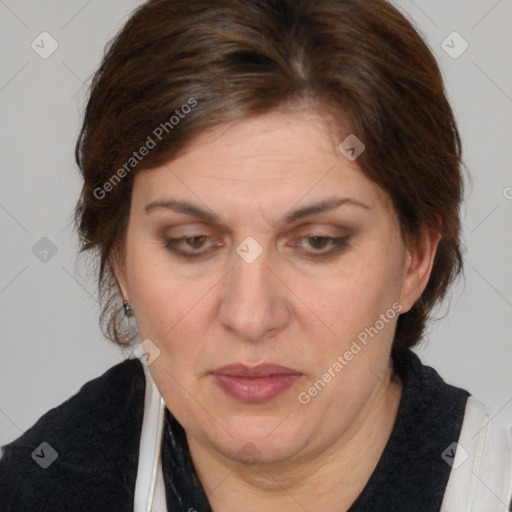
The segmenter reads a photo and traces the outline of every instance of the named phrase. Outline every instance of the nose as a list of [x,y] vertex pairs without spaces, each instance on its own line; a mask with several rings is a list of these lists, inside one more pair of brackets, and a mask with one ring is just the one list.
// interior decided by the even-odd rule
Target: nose
[[283,282],[284,280],[271,269],[268,251],[264,249],[262,254],[254,261],[248,263],[235,252],[233,256],[233,268],[226,276],[219,312],[219,319],[222,325],[241,339],[251,342],[257,342],[281,332],[290,323],[291,309],[288,299],[291,292]]

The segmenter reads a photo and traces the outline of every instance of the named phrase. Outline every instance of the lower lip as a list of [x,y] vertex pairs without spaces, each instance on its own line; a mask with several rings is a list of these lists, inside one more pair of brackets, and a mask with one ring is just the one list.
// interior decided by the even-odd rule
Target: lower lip
[[247,378],[222,374],[213,374],[218,385],[230,396],[240,401],[254,403],[259,403],[271,400],[292,387],[302,376],[301,374],[279,374],[258,378]]

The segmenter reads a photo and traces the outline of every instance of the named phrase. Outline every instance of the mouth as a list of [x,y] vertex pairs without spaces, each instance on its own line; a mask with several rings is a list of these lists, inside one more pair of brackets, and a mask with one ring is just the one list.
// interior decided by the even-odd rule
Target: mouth
[[250,367],[240,364],[235,364],[222,367],[211,372],[216,384],[229,396],[239,401],[250,403],[260,403],[269,401],[288,390],[300,380],[303,376],[302,372],[289,368],[272,364],[266,364]]

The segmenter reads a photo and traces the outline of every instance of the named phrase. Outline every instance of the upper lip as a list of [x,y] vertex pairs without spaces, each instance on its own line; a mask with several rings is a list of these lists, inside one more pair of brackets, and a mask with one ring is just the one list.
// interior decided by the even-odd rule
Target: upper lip
[[227,365],[212,371],[213,374],[249,378],[256,378],[267,377],[273,375],[300,375],[302,372],[286,367],[273,364],[262,364],[250,367],[242,364],[230,364],[232,365]]

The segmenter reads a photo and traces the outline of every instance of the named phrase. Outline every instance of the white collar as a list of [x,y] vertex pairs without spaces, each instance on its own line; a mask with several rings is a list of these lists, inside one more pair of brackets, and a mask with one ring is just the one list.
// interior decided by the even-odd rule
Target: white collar
[[134,512],[167,512],[165,492],[160,455],[165,417],[165,403],[156,386],[146,365],[144,356],[140,360],[143,367],[146,380],[144,403],[144,412],[139,449],[139,457],[134,502]]

